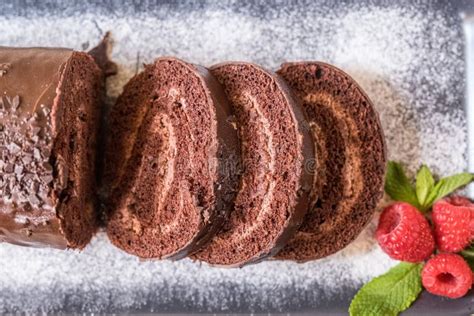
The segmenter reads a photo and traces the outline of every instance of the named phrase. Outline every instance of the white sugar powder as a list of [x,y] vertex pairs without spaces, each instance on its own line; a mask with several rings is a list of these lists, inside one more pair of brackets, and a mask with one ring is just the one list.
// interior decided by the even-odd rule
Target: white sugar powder
[[[414,7],[366,7],[359,5],[341,5],[336,9],[317,5],[263,10],[257,5],[230,8],[210,4],[196,10],[157,9],[153,14],[109,15],[78,15],[70,17],[49,16],[7,17],[0,19],[0,44],[15,46],[63,46],[81,49],[96,44],[106,30],[111,30],[116,42],[113,57],[120,65],[120,73],[109,82],[109,94],[116,98],[125,83],[136,72],[136,66],[162,55],[175,55],[193,62],[207,65],[226,60],[249,60],[276,70],[280,62],[305,59],[327,61],[344,69],[356,79],[366,91],[379,111],[386,135],[390,158],[407,163],[412,173],[423,161],[443,175],[466,169],[466,134],[462,103],[464,90],[461,28],[459,19],[425,5]],[[325,259],[304,264],[285,262],[267,262],[233,270],[212,268],[185,260],[177,262],[142,262],[112,247],[101,232],[83,252],[23,248],[5,244],[0,244],[0,311],[40,311],[49,312],[61,309],[91,311],[135,310],[148,302],[157,310],[197,310],[206,311],[244,310],[281,310],[319,306],[329,299],[347,300],[343,293],[353,293],[360,285],[397,263],[381,252],[373,238],[376,220],[372,222],[356,241],[342,251]]]

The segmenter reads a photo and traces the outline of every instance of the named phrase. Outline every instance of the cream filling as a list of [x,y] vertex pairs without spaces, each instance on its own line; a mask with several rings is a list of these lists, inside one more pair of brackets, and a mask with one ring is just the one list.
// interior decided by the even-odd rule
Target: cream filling
[[[232,238],[234,247],[239,250],[248,246],[240,242],[254,234],[254,231],[261,227],[260,224],[263,218],[271,216],[273,212],[270,206],[273,199],[275,188],[275,181],[273,181],[275,176],[276,154],[274,148],[274,136],[271,130],[271,126],[269,121],[264,114],[259,104],[255,98],[247,93],[245,93],[237,100],[233,100],[234,105],[246,108],[244,109],[254,114],[256,118],[254,123],[262,134],[258,136],[262,144],[261,151],[261,159],[257,174],[243,176],[240,189],[236,199],[236,205],[238,202],[240,193],[247,190],[256,190],[249,187],[251,183],[257,183],[257,188],[254,197],[256,203],[251,211],[259,210],[256,220],[249,225],[245,225],[238,230],[240,231],[235,231],[232,237],[238,236],[240,238]],[[242,155],[248,155],[246,148],[245,142],[242,142]],[[227,242],[222,237],[221,242]]]
[[[338,204],[333,216],[329,218],[321,225],[317,229],[318,233],[329,233],[331,227],[337,227],[340,222],[345,220],[346,216],[351,212],[359,197],[363,189],[362,183],[353,181],[362,177],[360,149],[361,142],[358,136],[357,127],[353,118],[346,114],[342,106],[329,93],[316,93],[314,94],[309,94],[304,97],[304,101],[311,104],[315,104],[329,108],[336,118],[338,122],[342,122],[346,129],[342,131],[342,136],[346,142],[345,150],[344,154],[346,159],[342,172],[346,184],[343,189],[343,198]],[[324,170],[324,173],[331,172],[326,166],[324,162],[328,160],[328,153],[324,150],[319,150],[319,155],[324,159],[318,159],[318,166],[319,170]],[[316,134],[318,140],[323,139],[321,131],[317,123],[313,122],[310,125],[314,134]],[[319,181],[320,188],[325,183],[326,179],[325,174],[318,173]],[[309,237],[315,233],[298,231],[299,236]],[[317,144],[318,148],[325,149],[325,144]]]
[[133,213],[133,210],[130,210],[130,205],[135,203],[134,194],[136,190],[140,190],[139,184],[143,182],[147,175],[143,173],[148,169],[144,167],[148,164],[153,163],[157,164],[155,191],[154,197],[150,197],[155,201],[157,211],[152,218],[156,217],[158,212],[162,211],[164,207],[171,188],[175,173],[174,166],[177,154],[176,139],[173,126],[168,115],[160,113],[153,117],[152,128],[148,131],[151,138],[155,137],[159,137],[163,139],[162,145],[158,151],[159,152],[157,161],[154,157],[142,157],[132,188],[132,193],[127,195],[119,209],[124,217],[124,221],[131,221],[134,232],[140,234],[142,230],[140,217]]
[[174,132],[174,128],[167,114],[161,114],[154,117],[153,124],[152,135],[161,134],[163,139],[165,139],[158,155],[158,161],[157,163],[159,168],[157,174],[157,180],[155,192],[155,202],[157,210],[161,212],[164,208],[167,199],[175,176],[175,169],[174,167],[177,155],[176,136]]
[[[185,123],[179,124],[188,130],[187,136],[188,134],[193,145],[192,148],[188,148],[187,157],[194,157],[196,152],[201,148],[196,148],[197,144],[196,139],[194,135],[188,127],[194,125],[188,114],[186,110],[188,107],[187,101],[182,97],[176,89],[170,89],[168,94],[173,100],[173,102],[179,102],[183,111],[185,119]],[[218,165],[217,154],[218,146],[216,141],[212,141],[214,142],[208,148],[205,156],[206,160],[206,164],[205,169],[207,170],[208,174],[213,175],[217,175]],[[213,135],[217,135],[217,123],[216,113],[215,112],[212,118],[211,116],[209,129],[213,132]],[[207,186],[213,190],[214,184],[211,175],[208,182]],[[188,159],[188,164],[192,167],[189,169],[194,170],[195,164],[193,159]]]
[[[165,223],[158,223],[156,227],[152,228],[153,232],[158,231],[163,235],[171,234],[186,222],[186,219],[180,210],[187,209],[192,209],[202,217],[202,221],[206,221],[209,216],[209,211],[204,210],[198,205],[198,201],[190,193],[186,181],[177,183],[177,198],[179,202],[178,210],[176,210],[176,216],[171,222]],[[180,126],[186,129],[185,135],[189,138],[192,145],[185,148],[186,152],[183,156],[188,157],[195,157],[199,149],[197,143],[196,138],[190,127],[193,123],[187,112],[187,101],[179,93],[176,89],[170,89],[168,94],[174,103],[179,102],[182,107],[177,111],[182,111],[184,118],[184,122],[180,122]],[[217,153],[217,145],[214,141],[213,147],[212,145],[206,153],[206,156],[209,158],[204,160],[206,164],[203,168],[211,175],[217,172],[217,161],[214,159]],[[178,150],[176,146],[177,142],[176,136],[173,133],[173,159],[168,167],[174,170],[174,166]],[[174,174],[166,181],[168,193],[174,181],[181,181],[180,179],[176,179]],[[195,161],[192,158],[187,161],[190,170],[197,168]],[[160,210],[163,211],[168,194],[164,197],[161,193],[162,200]],[[217,129],[215,120],[211,120],[211,124],[210,128],[216,132]],[[212,177],[210,176],[207,186],[213,189]],[[169,128],[166,130],[172,131],[173,127],[169,121]],[[189,240],[187,244],[179,246],[182,247],[186,246],[193,240]],[[160,191],[160,187],[157,185],[157,195]],[[171,143],[171,135],[170,140]]]
[[[196,204],[192,203],[193,199],[189,191],[190,190],[182,190],[180,185],[178,193],[179,205],[179,209],[183,209],[186,207],[190,207],[197,208]],[[164,235],[174,233],[177,229],[183,225],[183,221],[177,220],[173,220],[172,222],[165,225],[159,224],[157,228],[153,228],[154,231],[158,230]],[[181,249],[192,241],[188,241],[188,243],[180,246]],[[178,215],[181,216],[181,213]]]
[[[170,222],[166,223],[153,221],[155,223],[151,226],[146,224],[130,209],[130,204],[133,203],[133,194],[128,194],[124,201],[118,209],[123,217],[122,221],[129,224],[135,233],[141,235],[144,229],[150,230],[152,234],[164,235],[173,233],[186,222],[186,219],[180,210],[193,208],[198,213],[206,220],[209,216],[209,211],[203,210],[198,206],[198,202],[190,193],[187,183],[180,183],[181,179],[176,179],[175,168],[176,161],[178,157],[178,140],[175,132],[176,126],[173,125],[169,114],[159,113],[153,118],[152,127],[148,132],[150,137],[158,136],[164,139],[158,155],[156,179],[154,197],[149,197],[155,200],[156,211],[153,218],[159,218],[159,212],[164,211],[175,181],[177,188],[176,197],[179,201],[179,205],[174,218]],[[184,157],[194,157],[199,149],[195,137],[190,126],[193,126],[186,109],[188,108],[186,100],[182,97],[176,89],[170,89],[168,93],[166,102],[179,102],[181,105],[180,109],[171,109],[171,111],[181,111],[184,115],[184,119],[179,126],[187,131],[183,134],[190,139],[192,145],[184,148]],[[204,169],[211,174],[217,174],[218,162],[215,158],[217,153],[217,143],[213,142],[206,153],[210,159],[205,159],[205,164]],[[143,157],[140,162],[136,177],[134,178],[135,184],[140,184],[142,178],[147,176],[143,174],[145,164],[150,162],[153,157]],[[217,135],[217,126],[216,120],[211,118],[210,129]],[[197,167],[194,159],[189,159],[187,162],[189,170],[193,170]],[[212,178],[210,176],[208,186],[214,189]],[[179,248],[183,248],[193,241],[189,240],[188,244],[180,245]],[[134,190],[140,190],[139,186],[133,185]],[[127,158],[129,158],[132,154],[131,150]],[[145,114],[141,118],[142,124]]]
[[121,184],[127,164],[130,159],[132,155],[133,151],[140,128],[148,109],[148,105],[143,106],[137,106],[135,110],[137,111],[137,118],[133,121],[128,122],[130,126],[128,133],[124,134],[122,140],[123,146],[123,153],[124,157],[122,165],[116,166],[119,170],[116,173],[116,179],[111,184],[110,192],[113,192]]
[[[194,157],[199,150],[196,139],[189,126],[193,126],[193,123],[186,110],[188,107],[186,99],[183,98],[176,89],[170,89],[168,94],[174,103],[179,102],[181,105],[181,110],[184,115],[184,121],[179,125],[187,130],[186,134],[190,138],[192,146],[187,147],[185,157]],[[178,183],[178,189],[179,209],[191,208],[195,210],[195,212],[201,215],[201,221],[206,223],[209,218],[209,210],[203,210],[195,197],[191,195],[186,184]],[[218,162],[216,158],[217,152],[217,145],[215,141],[207,150],[204,162],[207,164],[202,168],[209,174],[207,187],[214,191],[214,184],[211,176],[217,174]],[[183,224],[186,220],[180,212],[176,213],[182,218],[177,218],[170,223],[165,224],[159,223],[160,231],[164,234],[170,233]],[[211,119],[210,129],[217,135],[217,129],[215,116],[214,114],[214,119]],[[193,158],[190,158],[187,162],[190,167],[190,170],[195,170],[196,166]]]

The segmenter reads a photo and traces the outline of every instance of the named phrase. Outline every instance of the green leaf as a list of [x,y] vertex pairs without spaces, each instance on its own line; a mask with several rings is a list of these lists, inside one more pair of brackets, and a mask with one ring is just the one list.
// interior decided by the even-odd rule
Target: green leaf
[[474,244],[473,244],[470,246],[471,247],[464,250],[460,253],[469,265],[470,266],[472,271],[474,272]]
[[416,178],[416,193],[419,204],[423,207],[425,204],[426,199],[433,188],[435,183],[432,173],[426,165],[422,165],[422,166],[418,172]]
[[403,201],[409,203],[418,208],[419,208],[418,200],[415,189],[405,174],[402,166],[398,163],[389,160],[387,167],[387,171],[385,183],[385,192],[394,200],[399,201]]
[[433,203],[442,198],[448,195],[458,189],[468,184],[474,180],[474,175],[470,173],[462,173],[443,178],[438,182],[436,184],[428,196],[423,206],[427,208],[431,207]]
[[396,315],[408,308],[417,297],[422,290],[421,279],[421,274],[422,264],[415,264],[402,262],[388,271],[386,274],[375,278],[361,288],[352,301],[349,310],[350,316],[381,315]]

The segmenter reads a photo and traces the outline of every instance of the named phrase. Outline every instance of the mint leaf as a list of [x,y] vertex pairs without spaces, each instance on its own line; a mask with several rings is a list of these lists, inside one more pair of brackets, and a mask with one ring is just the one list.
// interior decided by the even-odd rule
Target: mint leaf
[[462,173],[451,176],[443,178],[438,182],[436,184],[428,196],[424,204],[424,208],[429,208],[433,203],[442,198],[448,195],[458,189],[468,184],[474,180],[474,175],[470,173]]
[[426,165],[422,165],[422,166],[418,172],[416,178],[416,193],[418,201],[421,207],[424,207],[426,199],[427,199],[428,195],[432,190],[434,186],[435,182],[432,174],[428,167]]
[[474,244],[468,248],[464,250],[460,253],[462,256],[464,258],[471,268],[471,269],[474,273]]
[[348,312],[352,316],[377,315],[396,315],[408,308],[417,297],[422,290],[421,279],[421,274],[422,264],[415,264],[403,262],[388,271],[386,274],[375,278],[361,288],[352,301]]
[[389,160],[387,167],[387,171],[385,183],[385,192],[394,200],[399,201],[403,201],[409,203],[418,208],[419,208],[418,200],[415,189],[405,174],[402,166],[395,162]]

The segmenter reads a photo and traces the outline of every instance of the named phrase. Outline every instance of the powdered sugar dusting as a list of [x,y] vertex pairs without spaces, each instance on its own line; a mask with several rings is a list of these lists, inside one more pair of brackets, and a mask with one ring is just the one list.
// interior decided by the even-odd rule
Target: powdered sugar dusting
[[[305,5],[263,10],[258,5],[248,5],[238,8],[215,4],[208,4],[197,10],[159,8],[151,14],[136,13],[127,16],[86,14],[69,17],[58,16],[6,17],[0,19],[0,43],[4,45],[25,46],[63,46],[81,49],[98,41],[105,30],[112,30],[116,43],[113,57],[120,65],[120,73],[109,82],[109,95],[116,98],[126,81],[145,63],[161,55],[175,55],[193,62],[207,65],[226,60],[249,60],[276,70],[281,62],[301,59],[326,61],[341,67],[356,79],[373,101],[380,114],[386,135],[390,158],[405,162],[412,173],[423,161],[442,175],[465,170],[466,134],[462,105],[464,88],[462,50],[462,31],[458,18],[425,5],[402,7],[392,6],[386,7],[354,5],[340,5],[337,9],[322,5]],[[101,232],[83,252],[23,248],[0,243],[0,311],[31,311],[80,310],[89,312],[136,310],[143,306],[157,310],[247,311],[284,310],[296,306],[305,308],[321,306],[331,300],[344,302],[363,283],[397,263],[381,252],[373,238],[377,215],[355,242],[337,254],[321,260],[304,264],[284,262],[266,262],[240,269],[224,269],[212,268],[186,260],[175,262],[142,262],[112,247]]]

